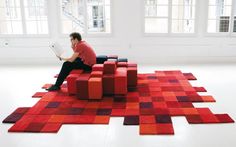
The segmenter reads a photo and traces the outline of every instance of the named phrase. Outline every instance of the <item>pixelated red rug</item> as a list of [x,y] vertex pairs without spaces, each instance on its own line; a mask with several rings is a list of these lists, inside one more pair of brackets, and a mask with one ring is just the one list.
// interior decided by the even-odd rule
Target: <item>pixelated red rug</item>
[[[57,133],[63,124],[109,124],[110,117],[124,117],[124,125],[139,125],[139,131],[141,135],[160,134],[174,134],[174,130],[171,117],[174,116],[184,116],[189,124],[229,123],[233,123],[235,121],[227,114],[215,114],[208,108],[197,108],[193,106],[193,103],[207,102],[215,102],[214,97],[207,95],[200,95],[196,92],[207,92],[203,87],[193,87],[188,80],[197,80],[191,73],[183,73],[180,71],[155,71],[154,73],[138,74],[138,83],[137,87],[128,89],[129,93],[125,96],[105,96],[101,101],[87,100],[80,100],[75,97],[77,96],[68,96],[67,91],[66,84],[64,84],[62,90],[55,92],[37,92],[32,96],[40,99],[33,107],[21,107],[17,109],[2,122],[5,123],[15,123],[9,130],[9,132],[29,132],[52,133]],[[50,86],[50,84],[45,84],[43,88]]]

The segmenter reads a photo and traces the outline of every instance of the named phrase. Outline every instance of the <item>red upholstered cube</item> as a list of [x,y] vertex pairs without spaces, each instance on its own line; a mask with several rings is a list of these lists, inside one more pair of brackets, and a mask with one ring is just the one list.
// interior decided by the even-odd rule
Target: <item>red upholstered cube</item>
[[81,69],[75,69],[71,71],[70,74],[80,74],[84,71]]
[[76,80],[79,76],[79,74],[71,74],[66,78],[67,82],[68,92],[70,94],[76,94]]
[[91,75],[87,73],[85,74],[80,74],[80,75],[76,80],[76,93],[78,98],[81,99],[87,99],[89,98],[88,87],[88,81],[90,76]]
[[118,62],[117,65],[117,67],[127,67],[127,65],[128,67],[127,62]]
[[91,77],[102,77],[103,76],[103,72],[101,71],[92,71],[91,73]]
[[137,64],[136,63],[128,62],[127,66],[128,64],[128,67],[137,67]]
[[102,64],[94,64],[92,67],[92,71],[103,71],[104,65]]
[[108,55],[108,57],[107,55],[108,59],[118,59],[118,56],[116,55]]
[[103,81],[102,79],[103,85],[103,94],[107,95],[111,95],[114,94],[114,75],[112,74],[105,74],[107,75],[103,75]]
[[103,70],[104,74],[115,74],[116,68],[116,62],[112,61],[105,61],[104,64],[104,69]]
[[89,99],[101,99],[102,97],[102,77],[91,77],[89,80],[88,88],[89,94]]
[[127,68],[123,67],[119,67],[116,69],[115,78],[115,94],[126,94],[127,92]]
[[128,67],[127,70],[127,75],[128,83],[128,87],[133,87],[137,86],[137,79],[138,81],[137,76],[137,67]]

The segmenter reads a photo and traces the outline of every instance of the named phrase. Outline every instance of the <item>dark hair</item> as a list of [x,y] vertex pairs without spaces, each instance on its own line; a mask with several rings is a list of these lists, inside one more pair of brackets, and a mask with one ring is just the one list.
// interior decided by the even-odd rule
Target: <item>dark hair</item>
[[77,32],[74,32],[70,34],[70,37],[74,38],[72,39],[77,39],[79,41],[83,40],[82,39],[81,34]]

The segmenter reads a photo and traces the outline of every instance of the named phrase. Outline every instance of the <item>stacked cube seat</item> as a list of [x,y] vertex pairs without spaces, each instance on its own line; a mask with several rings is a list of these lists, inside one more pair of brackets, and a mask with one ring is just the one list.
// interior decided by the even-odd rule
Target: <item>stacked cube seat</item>
[[68,92],[69,94],[73,94],[77,95],[78,99],[90,99],[97,100],[102,99],[103,96],[110,95],[126,95],[129,87],[133,87],[137,86],[137,64],[135,63],[128,62],[128,59],[124,58],[120,58],[119,59],[117,55],[100,55],[102,56],[97,56],[97,64],[94,64],[91,72],[87,72],[79,70],[73,70],[67,78]]
[[88,91],[89,95],[88,99],[101,99],[103,94],[102,85],[102,77],[91,77],[90,79],[89,77],[88,86]]
[[76,93],[78,98],[81,99],[89,99],[89,91],[88,86],[89,82],[90,74],[84,73],[86,74],[80,74],[76,80]]
[[115,77],[114,90],[114,94],[117,95],[124,94],[124,96],[127,92],[127,68],[123,67],[118,67],[116,70]]

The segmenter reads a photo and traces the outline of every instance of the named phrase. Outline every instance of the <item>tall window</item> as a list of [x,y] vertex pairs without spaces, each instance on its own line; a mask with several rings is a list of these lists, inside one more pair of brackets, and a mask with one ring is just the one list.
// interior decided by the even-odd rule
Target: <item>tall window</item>
[[0,0],[0,34],[21,34],[23,33],[22,20],[21,9],[20,5],[20,1],[18,0]]
[[231,13],[232,5],[232,0],[209,0],[208,19],[208,32],[211,33],[228,32],[230,31]]
[[24,7],[26,28],[26,32],[29,34],[47,34],[48,32],[47,11],[47,4],[46,6],[47,0],[24,0]]
[[195,15],[195,0],[172,0],[172,32],[175,33],[194,33]]
[[48,34],[48,30],[47,11],[47,0],[1,0],[0,3],[0,34]]
[[194,33],[195,15],[195,0],[145,0],[145,33]]
[[74,31],[78,31],[84,33],[110,33],[110,26],[111,28],[110,21],[110,0],[62,0],[61,7],[61,14],[62,28],[62,32],[63,34],[67,34]]
[[145,32],[148,33],[167,33],[168,31],[168,0],[145,0]]

